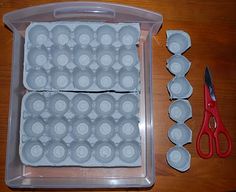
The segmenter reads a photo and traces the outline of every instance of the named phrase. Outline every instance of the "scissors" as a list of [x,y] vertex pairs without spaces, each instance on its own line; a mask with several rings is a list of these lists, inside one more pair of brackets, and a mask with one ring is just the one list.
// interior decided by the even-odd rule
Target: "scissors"
[[[232,150],[232,140],[226,128],[225,128],[221,119],[218,111],[216,102],[216,98],[212,81],[209,69],[207,67],[205,70],[205,75],[204,96],[204,116],[202,125],[197,137],[196,145],[197,151],[200,157],[207,159],[213,156],[213,146],[215,142],[216,152],[219,157],[224,158],[230,155]],[[208,135],[209,149],[208,153],[206,153],[201,150],[200,143],[201,140],[203,135]],[[219,137],[220,133],[224,135],[227,141],[227,148],[223,153],[220,149],[220,139]],[[213,120],[213,127],[212,127],[211,123]]]

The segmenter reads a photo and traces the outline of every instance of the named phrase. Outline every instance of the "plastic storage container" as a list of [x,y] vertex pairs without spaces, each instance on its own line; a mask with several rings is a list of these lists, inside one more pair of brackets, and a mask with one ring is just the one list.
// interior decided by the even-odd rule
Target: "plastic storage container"
[[[152,81],[152,36],[156,34],[162,25],[162,17],[160,14],[137,8],[122,5],[105,3],[85,2],[69,2],[67,3],[56,3],[27,8],[8,13],[3,18],[4,22],[13,32],[14,37],[13,46],[13,56],[10,103],[8,136],[6,166],[6,175],[5,179],[8,186],[15,188],[105,188],[110,187],[114,188],[121,187],[150,187],[155,181],[155,168],[153,130]],[[20,161],[19,150],[19,137],[21,102],[22,98],[26,91],[23,85],[23,67],[24,53],[25,31],[28,25],[32,22],[50,22],[52,21],[73,21],[104,22],[115,23],[119,22],[136,23],[140,23],[141,35],[138,49],[140,64],[140,78],[141,82],[140,87],[141,91],[140,98],[140,124],[141,146],[142,153],[141,160],[141,167],[129,168],[125,167],[113,168],[98,168],[68,167],[34,167],[25,165]]]

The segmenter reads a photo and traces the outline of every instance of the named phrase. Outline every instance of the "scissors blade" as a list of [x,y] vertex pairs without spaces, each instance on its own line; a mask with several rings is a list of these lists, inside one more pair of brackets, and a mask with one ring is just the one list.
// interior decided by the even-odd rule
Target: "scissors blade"
[[216,98],[213,85],[211,75],[209,70],[208,67],[206,67],[205,72],[205,83],[208,87],[210,94],[210,95],[212,99],[212,100],[216,101]]

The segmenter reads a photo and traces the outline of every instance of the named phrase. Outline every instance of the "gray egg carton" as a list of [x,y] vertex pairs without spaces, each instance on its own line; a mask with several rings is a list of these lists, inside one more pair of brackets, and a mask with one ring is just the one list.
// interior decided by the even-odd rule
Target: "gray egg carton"
[[192,132],[190,128],[183,122],[187,121],[190,118],[192,117],[192,109],[190,104],[188,100],[180,99],[175,101],[170,105],[169,110],[169,115],[172,120],[176,122],[168,131],[168,137],[172,143],[174,143],[176,146],[169,149],[166,155],[167,157],[167,161],[171,167],[172,167],[182,172],[187,171],[190,167],[191,156],[190,154],[183,146],[187,144],[192,142]]
[[169,30],[166,32],[167,36],[167,44],[166,44],[169,51],[173,53],[174,55],[167,60],[167,64],[166,66],[169,71],[176,76],[167,84],[167,88],[168,90],[170,95],[170,99],[186,99],[190,97],[192,95],[193,89],[191,85],[187,79],[186,80],[185,76],[189,70],[191,65],[191,63],[187,58],[182,55],[191,45],[191,41],[190,37],[186,32],[179,30]]
[[168,137],[175,146],[169,149],[166,155],[167,163],[173,168],[181,172],[187,171],[190,167],[191,156],[189,152],[183,146],[188,143],[192,143],[192,132],[190,128],[184,122],[192,117],[192,109],[190,103],[187,99],[192,95],[193,89],[190,83],[185,77],[189,70],[191,65],[190,61],[185,57],[182,54],[191,47],[191,40],[189,34],[181,30],[169,30],[166,32],[167,36],[167,41],[166,45],[169,51],[174,54],[167,61],[167,68],[175,77],[167,83],[167,87],[171,100],[174,100],[169,107],[168,113],[171,119],[176,122],[168,131]]
[[73,166],[96,167],[121,167],[119,166],[132,167],[141,166],[141,153],[139,123],[139,95],[134,93],[121,94],[119,93],[86,93],[60,92],[27,92],[22,99],[20,130],[20,143],[19,152],[21,160],[24,164],[34,166]]
[[140,67],[136,44],[138,44],[140,33],[140,26],[136,23],[118,23],[114,24],[86,22],[42,22],[40,23],[32,23],[27,27],[25,37],[23,82],[25,87],[29,90],[46,90],[53,91],[57,90],[72,91],[105,91],[109,90],[120,91],[136,91],[140,90],[140,81],[139,77]]

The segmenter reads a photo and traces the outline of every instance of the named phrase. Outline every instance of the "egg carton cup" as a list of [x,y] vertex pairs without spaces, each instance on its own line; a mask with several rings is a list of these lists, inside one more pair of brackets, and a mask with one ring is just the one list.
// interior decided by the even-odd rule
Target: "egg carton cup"
[[171,104],[168,111],[170,118],[178,123],[183,123],[192,117],[192,108],[190,102],[188,100],[180,99],[171,103]]
[[170,148],[167,153],[166,156],[168,164],[173,168],[181,172],[185,172],[186,171],[190,168],[191,156],[187,149],[181,146],[175,146],[171,148]]
[[182,54],[188,49],[191,47],[191,40],[189,34],[181,30],[167,30],[166,33],[167,37],[167,41],[166,45],[169,51],[174,54],[178,54],[178,55]]
[[[133,93],[131,94],[107,93],[102,94],[90,93],[86,94],[69,92],[60,92],[56,93],[50,92],[29,92],[23,97],[22,101],[20,131],[20,146],[19,151],[22,162],[27,165],[38,166],[65,166],[69,165],[82,166],[132,166],[141,166],[139,120],[139,95]],[[101,154],[96,151],[98,143],[105,143],[109,144],[106,150],[114,152],[110,160],[102,160]],[[85,150],[88,157],[83,153],[79,157],[72,152],[78,144],[73,143],[87,143],[81,153]],[[132,143],[130,149],[126,147],[122,148],[122,143]],[[56,145],[57,147],[54,157],[50,157]],[[132,153],[130,154],[122,154],[124,153]],[[108,155],[104,154],[104,158]]]
[[181,55],[174,55],[170,57],[167,61],[167,66],[166,66],[169,71],[174,75],[177,77],[181,77],[185,76],[188,72],[190,68],[191,64],[191,62],[185,57]]
[[191,143],[192,141],[192,131],[186,124],[182,123],[177,123],[173,125],[168,131],[168,137],[170,140],[170,141],[179,146],[182,146],[188,143]]
[[167,85],[167,87],[170,97],[170,99],[184,99],[188,98],[192,95],[193,91],[193,89],[191,85],[188,80],[184,77],[174,77],[172,80],[171,79]]
[[[139,39],[140,33],[139,25],[134,23],[126,24],[116,24],[72,22],[56,22],[54,23],[34,23],[30,24],[26,31],[25,39],[24,66],[24,75],[23,82],[25,87],[29,90],[70,90],[74,91],[78,90],[83,91],[115,90],[120,91],[139,90],[139,75],[140,67],[136,45]],[[82,78],[77,78],[79,70],[83,72]],[[122,82],[127,80],[127,78],[131,80],[129,86]],[[91,78],[92,74],[95,78]]]

